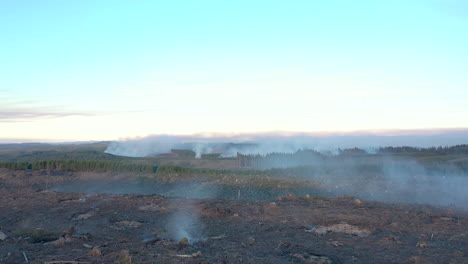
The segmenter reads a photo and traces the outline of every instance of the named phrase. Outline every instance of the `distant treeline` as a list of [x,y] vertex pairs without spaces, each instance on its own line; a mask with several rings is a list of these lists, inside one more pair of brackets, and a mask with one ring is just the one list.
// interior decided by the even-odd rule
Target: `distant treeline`
[[468,155],[468,145],[457,145],[449,147],[441,147],[419,148],[403,146],[404,147],[382,147],[370,153],[363,149],[358,148],[344,149],[338,149],[337,153],[325,152],[322,153],[317,151],[308,149],[299,151],[292,153],[270,153],[265,155],[237,154],[238,166],[241,168],[267,169],[272,168],[288,168],[306,166],[324,166],[325,163],[334,163],[341,164],[345,160],[354,160],[353,164],[363,164],[372,165],[381,163],[380,159],[390,156],[405,158],[409,158],[420,162],[424,162],[426,166],[438,166],[437,163],[451,162],[451,164],[466,171],[468,160],[465,155]]
[[[360,159],[349,162],[344,162],[339,159],[325,159],[318,163],[291,167],[278,167],[262,168],[254,167],[234,170],[222,169],[198,168],[193,168],[169,165],[156,166],[156,165],[151,166],[146,164],[134,164],[121,162],[105,161],[87,161],[57,160],[26,162],[21,161],[15,162],[0,162],[0,168],[5,168],[13,170],[49,170],[72,171],[76,172],[83,171],[106,172],[106,171],[126,173],[135,173],[152,177],[169,182],[184,179],[194,179],[193,175],[198,179],[210,179],[221,176],[226,180],[232,176],[247,176],[251,177],[262,176],[266,176],[276,178],[286,177],[303,178],[307,178],[319,176],[337,176],[373,178],[385,174],[385,167],[389,165],[397,167],[400,174],[408,175],[415,172],[414,163],[403,162],[392,164],[386,164],[385,159],[381,158],[373,159]],[[451,163],[451,166],[441,165],[437,163],[420,164],[425,174],[438,176],[443,175],[468,175],[468,161],[460,161],[462,162]]]
[[382,147],[378,149],[377,153],[386,154],[391,153],[389,154],[408,153],[415,153],[436,154],[440,155],[455,154],[468,154],[468,145],[462,144],[463,145],[448,146],[444,147],[438,146],[440,147],[419,148],[406,146],[398,147]]
[[102,160],[39,160],[30,162],[26,161],[8,161],[0,162],[0,167],[15,170],[52,170],[75,171],[117,171],[136,172],[155,173],[158,167],[153,165],[143,164],[138,164],[120,161]]
[[114,160],[132,159],[130,158],[117,156],[100,151],[94,150],[65,151],[49,150],[35,150],[30,152],[18,152],[6,153],[0,154],[0,160],[7,161],[29,161],[52,160]]

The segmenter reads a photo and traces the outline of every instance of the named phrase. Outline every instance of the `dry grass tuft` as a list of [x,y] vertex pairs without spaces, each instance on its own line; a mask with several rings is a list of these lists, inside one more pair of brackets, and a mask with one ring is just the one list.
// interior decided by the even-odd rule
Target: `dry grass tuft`
[[122,264],[131,264],[133,263],[132,258],[130,255],[128,250],[121,250],[119,254],[119,263]]

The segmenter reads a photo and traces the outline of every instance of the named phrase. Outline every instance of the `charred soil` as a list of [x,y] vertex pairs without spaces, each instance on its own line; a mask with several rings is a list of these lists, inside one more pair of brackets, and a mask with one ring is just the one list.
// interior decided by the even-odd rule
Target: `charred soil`
[[53,175],[12,171],[2,171],[0,187],[0,263],[334,263],[468,263],[468,218],[465,213],[445,208],[427,206],[363,201],[352,197],[328,198],[313,196],[297,197],[293,195],[286,195],[273,200],[241,200],[178,198],[169,198],[157,195],[69,193],[57,192],[34,187],[38,185],[77,181],[76,176],[65,173]]

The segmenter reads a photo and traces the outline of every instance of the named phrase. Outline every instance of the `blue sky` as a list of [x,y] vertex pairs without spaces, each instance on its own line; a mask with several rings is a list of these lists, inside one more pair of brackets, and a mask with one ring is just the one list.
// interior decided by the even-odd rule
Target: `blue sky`
[[89,140],[112,139],[160,134],[190,134],[199,132],[244,133],[272,131],[320,132],[347,132],[360,130],[468,128],[468,2],[461,0],[389,1],[22,1],[0,1],[0,139]]

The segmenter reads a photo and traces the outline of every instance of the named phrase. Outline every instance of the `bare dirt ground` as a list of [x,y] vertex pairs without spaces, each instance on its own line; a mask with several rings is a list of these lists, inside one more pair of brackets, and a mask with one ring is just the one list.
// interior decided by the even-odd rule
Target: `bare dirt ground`
[[28,173],[3,170],[0,174],[0,263],[317,263],[468,263],[468,218],[465,212],[421,205],[390,204],[386,203],[363,201],[349,197],[333,198],[284,196],[272,201],[254,201],[213,199],[167,198],[158,195],[62,193],[36,188],[36,184],[49,184],[76,180],[76,176],[65,173],[44,177],[45,172]]

